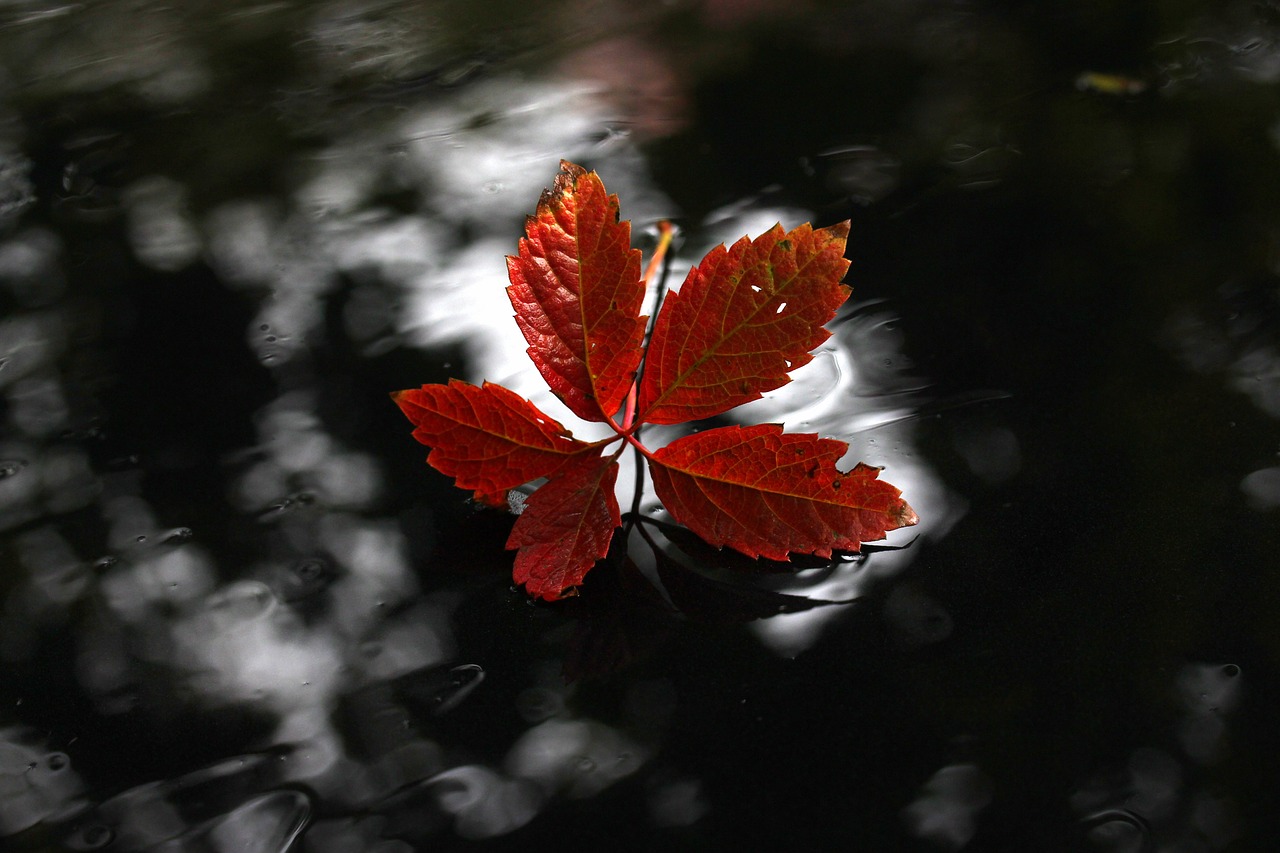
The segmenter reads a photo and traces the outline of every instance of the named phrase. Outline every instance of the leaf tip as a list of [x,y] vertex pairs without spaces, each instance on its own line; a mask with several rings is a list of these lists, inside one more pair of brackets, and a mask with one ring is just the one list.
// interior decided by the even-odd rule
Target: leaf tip
[[846,240],[851,230],[851,220],[847,219],[819,230],[821,230],[840,240]]
[[555,180],[555,191],[562,193],[568,189],[574,188],[582,177],[589,174],[587,169],[570,161],[562,159],[560,163],[561,172]]

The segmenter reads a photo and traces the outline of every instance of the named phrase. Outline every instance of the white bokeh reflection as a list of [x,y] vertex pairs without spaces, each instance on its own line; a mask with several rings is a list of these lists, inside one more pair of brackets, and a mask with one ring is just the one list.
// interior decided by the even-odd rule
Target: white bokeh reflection
[[455,817],[455,832],[465,839],[481,839],[506,834],[522,827],[537,815],[545,801],[544,793],[532,782],[522,779],[510,779],[490,768],[480,765],[461,765],[439,774],[431,780],[441,807]]
[[66,349],[68,320],[61,312],[45,310],[22,314],[15,314],[0,320],[0,356],[3,360],[3,369],[0,373],[0,392],[5,390],[26,378],[49,374],[56,360]]
[[1242,479],[1240,487],[1251,507],[1260,511],[1270,510],[1280,506],[1280,466],[1264,468],[1251,472]]
[[680,779],[660,785],[651,792],[648,803],[651,818],[658,827],[680,827],[693,825],[708,811],[709,806],[703,794],[702,785],[699,781],[691,779]]
[[257,460],[247,468],[238,481],[232,497],[244,512],[255,513],[284,508],[293,496],[316,502],[328,509],[364,509],[371,505],[381,491],[381,474],[374,459],[368,454],[345,447],[325,431],[315,411],[312,395],[302,392],[293,392],[278,399],[263,409],[259,416],[258,429],[262,439]]
[[67,808],[83,791],[83,781],[70,765],[70,760],[65,753],[48,750],[41,742],[36,732],[15,727],[0,729],[0,836],[16,834],[52,817]]
[[1280,80],[1280,42],[1265,18],[1244,13],[1245,3],[1225,3],[1215,14],[1198,16],[1194,25],[1185,32],[1174,34],[1158,43],[1154,52],[1154,64],[1160,75],[1162,92],[1170,95],[1218,86],[1236,78],[1250,83],[1269,84]]
[[[24,308],[38,307],[56,302],[65,292],[66,283],[59,264],[62,247],[60,238],[50,230],[32,227],[21,230],[10,239],[0,241],[0,285],[6,289],[18,305]],[[3,225],[2,201],[0,202],[0,229]]]
[[532,780],[548,793],[563,791],[569,797],[580,798],[594,796],[617,781],[635,772],[648,759],[645,750],[618,731],[600,722],[584,719],[550,719],[531,728],[513,745],[506,758],[506,768],[512,775]]
[[251,798],[229,812],[192,829],[183,835],[184,846],[203,842],[216,851],[237,851],[241,853],[281,853],[289,850],[304,827],[310,812],[310,801],[299,791],[276,791]]
[[[23,534],[27,587],[6,601],[5,649],[14,656],[41,620],[61,619],[87,599],[85,622],[77,626],[75,675],[102,715],[153,713],[147,703],[171,701],[195,713],[243,712],[268,721],[254,748],[272,751],[270,784],[301,783],[336,813],[370,814],[405,789],[425,789],[463,838],[490,838],[524,826],[557,797],[591,798],[645,766],[676,702],[664,693],[633,715],[641,734],[576,716],[566,689],[542,684],[522,692],[516,710],[527,727],[491,767],[421,733],[392,685],[457,663],[450,613],[458,592],[424,596],[397,521],[379,514],[385,481],[376,456],[343,442],[325,423],[318,353],[337,332],[366,359],[402,347],[461,349],[458,378],[499,382],[530,398],[585,439],[605,434],[575,421],[549,391],[530,362],[506,296],[505,256],[515,251],[521,224],[566,157],[598,169],[643,243],[647,222],[680,214],[653,186],[641,156],[601,95],[601,52],[561,68],[581,68],[581,80],[488,79],[404,108],[390,124],[354,122],[334,132],[325,145],[284,163],[287,194],[226,199],[209,211],[190,210],[199,192],[146,170],[121,195],[126,235],[136,259],[151,270],[178,275],[203,260],[238,301],[255,306],[243,337],[277,383],[279,396],[256,412],[257,439],[221,461],[230,469],[225,496],[253,554],[243,565],[220,564],[217,530],[176,530],[161,523],[166,508],[151,504],[135,468],[99,481],[81,447],[55,443],[68,420],[66,386],[53,367],[68,348],[70,322],[31,287],[14,291],[27,313],[0,320],[0,380],[18,436],[0,455],[22,463],[0,481],[0,506],[32,507],[29,517],[96,504],[108,530],[104,558],[86,561],[50,527]],[[785,394],[773,395],[742,415],[852,440],[858,457],[891,464],[887,474],[938,531],[949,507],[910,447],[910,403],[889,396],[856,350],[900,359],[898,346],[856,319],[838,324],[836,336]],[[179,777],[117,794],[113,825],[134,833],[119,844],[154,844],[178,837],[227,849],[284,849],[307,803],[283,790],[225,804],[213,817],[190,818],[169,799],[192,780]],[[310,19],[317,39],[304,49],[338,79],[349,73],[402,73],[377,38],[381,24],[329,3]],[[718,212],[699,227],[700,246],[672,266],[676,280],[710,245],[812,218],[807,211],[767,207],[754,201]],[[659,826],[688,826],[709,809],[697,780],[679,779],[651,789],[650,813]],[[30,232],[0,248],[0,263],[30,279],[56,281],[57,240]],[[807,647],[841,607],[757,623],[760,638],[784,655]],[[375,819],[329,820],[305,849],[404,849],[382,838]],[[839,567],[821,584],[795,580],[815,597],[854,598],[863,569]],[[138,88],[165,75],[117,56],[108,64]],[[662,107],[641,122],[651,135],[673,125]],[[437,698],[430,713],[445,713],[474,683]],[[886,554],[872,562],[887,572],[908,557]],[[156,41],[162,52],[177,43],[167,30]],[[357,742],[374,729],[376,748]],[[40,821],[48,812],[23,804]]]
[[1195,849],[1211,851],[1227,849],[1241,836],[1240,806],[1221,791],[1216,772],[1230,753],[1230,719],[1244,691],[1242,669],[1234,664],[1193,662],[1185,664],[1175,677],[1172,692],[1181,713],[1174,732],[1178,744],[1163,748],[1152,746],[1133,749],[1123,769],[1100,772],[1071,797],[1072,806],[1092,828],[1091,839],[1119,851],[1143,849],[1143,837],[1152,850],[1158,840],[1161,849]]
[[429,67],[440,61],[445,51],[443,35],[446,31],[438,15],[431,7],[415,6],[410,15],[393,3],[353,3],[348,0],[316,3],[306,27],[306,37],[299,46],[314,66],[316,73],[326,80],[363,75],[394,80],[411,77],[422,66]]
[[917,798],[903,810],[902,816],[912,834],[932,842],[945,849],[958,850],[964,847],[974,835],[979,814],[991,801],[993,795],[991,779],[975,764],[953,764],[940,769],[926,782]]
[[94,802],[85,797],[65,801],[58,812],[47,816],[45,836],[60,840],[59,850],[92,850],[107,847],[123,850],[175,850],[244,851],[248,853],[286,853],[305,826],[311,807],[309,796],[295,789],[256,794],[251,787],[277,778],[277,755],[247,754],[235,756],[165,780],[143,783]]
[[1242,688],[1241,668],[1233,664],[1189,664],[1184,666],[1177,679],[1179,691],[1186,713],[1178,728],[1179,737],[1184,750],[1190,758],[1201,764],[1212,764],[1222,759],[1228,753],[1227,719],[1238,703]]
[[327,705],[339,685],[342,650],[333,634],[307,630],[299,616],[289,609],[279,607],[269,588],[257,581],[239,581],[212,594],[203,607],[172,628],[176,645],[175,664],[190,672],[187,681],[206,701],[214,705],[258,701],[286,715]]
[[[467,89],[465,96],[425,109],[403,121],[401,133],[408,164],[442,202],[437,213],[445,220],[475,224],[485,230],[507,228],[514,219],[518,224],[558,170],[558,161],[600,154],[597,140],[608,119],[588,86],[574,82],[539,81],[515,78],[485,80]],[[610,181],[610,191],[622,191]]]
[[207,89],[212,78],[202,49],[179,7],[147,6],[147,14],[121,14],[115,4],[97,4],[83,7],[52,5],[29,14],[21,21],[23,38],[9,41],[8,46],[15,51],[8,66],[22,84],[54,82],[65,91],[94,94],[120,87],[147,103],[162,107],[180,104]]
[[161,176],[151,176],[140,180],[125,189],[122,198],[127,216],[128,237],[136,257],[147,266],[162,272],[174,272],[187,266],[199,256],[202,248],[201,239],[188,211],[185,188],[174,180]]
[[586,798],[595,796],[614,783],[637,771],[647,761],[647,751],[620,731],[594,720],[557,717],[534,725],[510,747],[501,770],[479,764],[456,766],[433,777],[429,782],[441,809],[454,816],[456,834],[469,839],[487,838],[512,832],[532,820],[554,797]]
[[[1250,312],[1233,311],[1224,325],[1210,322],[1193,310],[1185,309],[1172,316],[1166,324],[1162,338],[1192,370],[1204,374],[1222,374],[1231,389],[1245,395],[1262,411],[1273,418],[1280,418],[1280,348],[1259,331],[1259,318]],[[1229,298],[1235,288],[1223,288],[1223,296]]]
[[276,242],[284,239],[280,233],[282,213],[278,204],[271,200],[259,199],[239,199],[218,206],[207,215],[202,223],[209,262],[222,282],[235,287],[249,288],[268,284],[272,279],[281,251]]
[[302,849],[306,853],[393,853],[414,853],[414,847],[406,842],[383,838],[383,829],[387,820],[378,816],[358,819],[346,818],[317,820],[308,827]]
[[1002,483],[1011,478],[1021,467],[1021,450],[1016,434],[1008,428],[991,426],[960,425],[953,434],[953,445],[973,473],[989,483]]
[[61,534],[51,524],[20,534],[15,543],[19,561],[28,572],[25,588],[19,593],[25,613],[38,618],[47,613],[53,613],[60,617],[77,600],[87,592],[90,586],[90,571]]
[[[11,147],[12,143],[0,134],[0,231],[10,227],[35,200],[34,189],[30,179],[30,162]],[[5,117],[0,114],[0,131],[4,130]]]

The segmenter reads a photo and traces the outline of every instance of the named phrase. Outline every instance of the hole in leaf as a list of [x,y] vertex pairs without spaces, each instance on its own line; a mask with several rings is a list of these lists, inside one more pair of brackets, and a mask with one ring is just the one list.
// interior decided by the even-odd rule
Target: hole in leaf
[[781,314],[787,306],[787,302],[781,302],[776,310],[776,314]]
[[751,290],[754,292],[758,293],[761,291],[761,287],[757,285],[751,285]]

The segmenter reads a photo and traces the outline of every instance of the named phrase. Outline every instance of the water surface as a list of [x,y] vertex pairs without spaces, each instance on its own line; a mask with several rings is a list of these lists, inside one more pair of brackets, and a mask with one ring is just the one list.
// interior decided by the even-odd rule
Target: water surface
[[[0,833],[15,850],[388,851],[466,849],[1266,850],[1276,842],[1277,509],[1280,505],[1280,97],[1280,22],[1263,6],[841,3],[489,4],[343,2],[7,4],[0,7]],[[831,325],[833,336],[790,384],[723,421],[776,422],[850,442],[848,459],[883,466],[923,519],[872,554],[776,567],[713,552],[668,527],[647,492],[635,527],[571,602],[535,606],[510,584],[509,514],[481,509],[429,468],[387,392],[451,378],[502,382],[569,423],[529,362],[505,295],[505,257],[561,157],[598,169],[647,252],[659,218],[678,223],[673,284],[710,247],[772,226],[851,220],[852,298]]]

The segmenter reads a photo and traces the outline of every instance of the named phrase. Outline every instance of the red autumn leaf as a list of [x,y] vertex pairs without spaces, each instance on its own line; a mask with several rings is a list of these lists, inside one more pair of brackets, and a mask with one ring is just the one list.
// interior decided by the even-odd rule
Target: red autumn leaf
[[529,594],[548,600],[558,600],[568,590],[579,585],[588,571],[606,554],[614,531],[620,524],[619,508],[614,491],[619,466],[613,458],[585,457],[574,461],[529,498],[508,539],[507,548],[519,548],[514,567],[514,578]]
[[[546,476],[512,529],[506,547],[517,550],[513,576],[531,595],[554,601],[578,586],[598,559],[604,557],[621,518],[616,497],[617,455],[601,456],[604,446],[626,439],[648,457],[656,491],[675,519],[718,548],[727,545],[749,556],[786,560],[789,554],[829,555],[836,549],[851,551],[917,519],[896,488],[877,479],[878,469],[860,464],[847,473],[835,467],[848,445],[813,435],[787,435],[776,425],[722,428],[686,437],[654,452],[640,445],[637,430],[643,423],[682,423],[719,414],[789,382],[788,372],[812,360],[810,351],[830,336],[824,328],[849,292],[839,281],[849,266],[843,255],[849,222],[815,230],[807,223],[786,234],[779,224],[759,238],[712,250],[661,307],[648,349],[643,346],[645,319],[639,313],[645,292],[638,251],[629,248],[630,225],[618,220],[618,204],[594,173],[562,161],[562,172],[540,200],[515,257],[508,257],[509,294],[533,361],[553,391],[582,419],[609,424],[616,436],[592,443],[581,442],[526,400],[497,385],[474,386],[453,380],[391,395],[414,424],[416,439],[432,447],[428,462],[486,503],[501,504],[509,488]],[[671,232],[665,227],[654,261],[664,252]]]
[[446,385],[429,385],[392,394],[392,398],[415,426],[413,437],[432,449],[426,461],[442,473],[455,478],[457,487],[474,490],[476,499],[493,506],[505,505],[505,491],[554,472],[569,459],[592,446],[575,439],[563,427],[520,396],[497,384],[485,383],[481,388],[453,379]]
[[526,222],[527,237],[519,241],[518,256],[508,257],[509,295],[530,356],[554,393],[578,416],[589,421],[604,422],[617,412],[633,383],[641,359],[645,319],[639,314],[646,289],[640,277],[641,252],[630,247],[630,222],[620,221],[617,196],[607,195],[598,175],[562,160],[562,171],[551,190],[544,191],[535,213]]
[[840,472],[835,465],[849,448],[844,442],[808,434],[785,434],[776,423],[743,427],[722,427],[679,439],[653,453],[650,466],[657,494],[675,519],[715,546],[727,545],[747,555],[782,560],[790,553],[809,553],[827,557],[836,549],[856,552],[862,542],[883,539],[887,531],[916,523],[917,517],[893,486],[877,479],[879,470],[859,463],[851,472]]
[[667,297],[660,310],[645,361],[640,390],[640,421],[670,424],[715,416],[789,382],[788,372],[809,362],[813,350],[831,335],[822,326],[831,320],[850,292],[840,281],[850,264],[842,257],[849,226],[848,221],[816,231],[807,223],[785,234],[780,224],[753,241],[743,237],[731,247],[717,246],[691,271],[680,289]]

